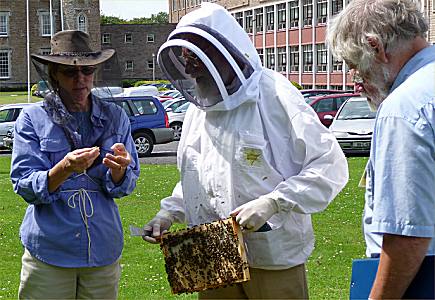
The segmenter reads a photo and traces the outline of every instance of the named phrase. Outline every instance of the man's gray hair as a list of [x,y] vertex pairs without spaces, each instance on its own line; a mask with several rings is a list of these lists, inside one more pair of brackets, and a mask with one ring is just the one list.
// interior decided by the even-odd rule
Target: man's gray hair
[[375,51],[369,44],[367,39],[371,38],[375,40],[386,48],[386,52],[393,50],[398,50],[399,47],[408,45],[407,41],[411,40],[418,36],[424,37],[428,29],[428,25],[420,10],[418,1],[414,0],[352,0],[345,9],[332,19],[328,27],[327,41],[335,58],[341,59],[353,65],[363,72],[369,69],[374,59]]

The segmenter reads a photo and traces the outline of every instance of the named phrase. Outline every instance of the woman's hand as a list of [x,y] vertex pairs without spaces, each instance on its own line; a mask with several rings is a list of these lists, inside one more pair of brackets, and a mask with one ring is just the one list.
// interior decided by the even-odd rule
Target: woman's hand
[[107,153],[103,160],[103,164],[111,170],[112,180],[113,178],[114,183],[119,183],[124,176],[126,169],[131,162],[131,156],[122,143],[116,143],[110,148],[113,150],[113,154]]
[[91,148],[85,148],[77,149],[69,153],[51,169],[49,170],[48,177],[48,190],[50,193],[55,191],[73,172],[82,173],[88,168],[92,165],[95,160],[100,154],[99,147],[93,147]]

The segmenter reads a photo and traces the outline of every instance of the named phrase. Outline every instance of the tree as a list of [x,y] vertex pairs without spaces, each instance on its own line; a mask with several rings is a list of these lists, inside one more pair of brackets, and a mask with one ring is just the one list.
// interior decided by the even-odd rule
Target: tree
[[121,18],[113,16],[109,16],[101,15],[100,19],[100,23],[101,25],[112,24],[125,24],[129,22]]
[[169,17],[168,13],[164,12],[160,12],[157,14],[152,14],[151,17],[146,17],[134,18],[131,20],[125,20],[118,17],[101,15],[101,23],[102,25],[107,24],[156,24],[164,24],[168,23]]

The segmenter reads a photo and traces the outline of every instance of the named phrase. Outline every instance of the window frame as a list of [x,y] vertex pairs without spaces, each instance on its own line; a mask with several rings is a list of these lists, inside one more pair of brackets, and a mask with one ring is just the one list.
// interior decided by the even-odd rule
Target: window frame
[[102,44],[111,44],[111,33],[103,33],[102,36]]
[[[132,44],[133,42],[133,36],[131,32],[128,32],[124,34],[124,43],[127,44]],[[129,40],[128,38],[129,36]]]
[[76,21],[77,29],[78,30],[87,33],[88,33],[88,19],[85,13],[81,12],[77,15]]
[[155,43],[155,34],[153,33],[148,33],[146,39],[147,37],[147,43]]
[[[52,17],[51,30],[53,31],[50,31],[50,12],[48,11],[39,11],[38,14],[39,20],[39,24],[40,36],[45,37],[51,37],[51,32],[55,33],[56,27],[55,16],[56,15],[52,13]],[[45,32],[47,25],[49,29],[49,32],[47,33]],[[48,25],[43,22],[47,21],[48,18]]]
[[[10,79],[11,77],[11,51],[9,50],[0,50],[0,57],[2,56],[2,55],[6,54],[6,65],[3,67],[2,63],[2,59],[0,58],[0,74],[0,79]],[[4,68],[6,71],[4,72],[6,72],[4,76],[2,69]]]
[[313,53],[312,44],[305,44],[307,45],[302,45],[302,51],[303,55],[302,56],[303,68],[303,72],[306,73],[312,73],[313,71]]
[[5,28],[5,31],[0,31],[0,37],[5,37],[9,36],[9,30],[10,32],[9,24],[9,20],[10,12],[4,11],[0,11],[0,21],[2,17],[3,19],[4,17],[4,25],[1,26],[1,21],[0,24],[0,28],[3,27]]
[[133,71],[134,69],[134,64],[133,60],[127,60],[125,63],[125,71]]

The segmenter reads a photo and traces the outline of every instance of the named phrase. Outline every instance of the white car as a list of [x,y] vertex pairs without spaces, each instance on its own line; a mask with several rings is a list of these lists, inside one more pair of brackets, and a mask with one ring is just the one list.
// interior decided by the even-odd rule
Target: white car
[[376,113],[370,110],[366,97],[354,97],[349,99],[341,106],[333,120],[332,124],[329,128],[336,138],[345,154],[370,154],[371,141],[375,123]]
[[186,112],[191,102],[187,102],[177,108],[173,111],[171,111],[167,112],[169,125],[174,131],[174,140],[179,140],[181,136],[182,128],[183,123]]
[[6,136],[8,131],[13,129],[15,122],[19,115],[23,107],[29,105],[33,105],[36,103],[17,103],[15,104],[8,104],[0,106],[0,148],[5,148],[6,146],[4,143],[4,139]]

